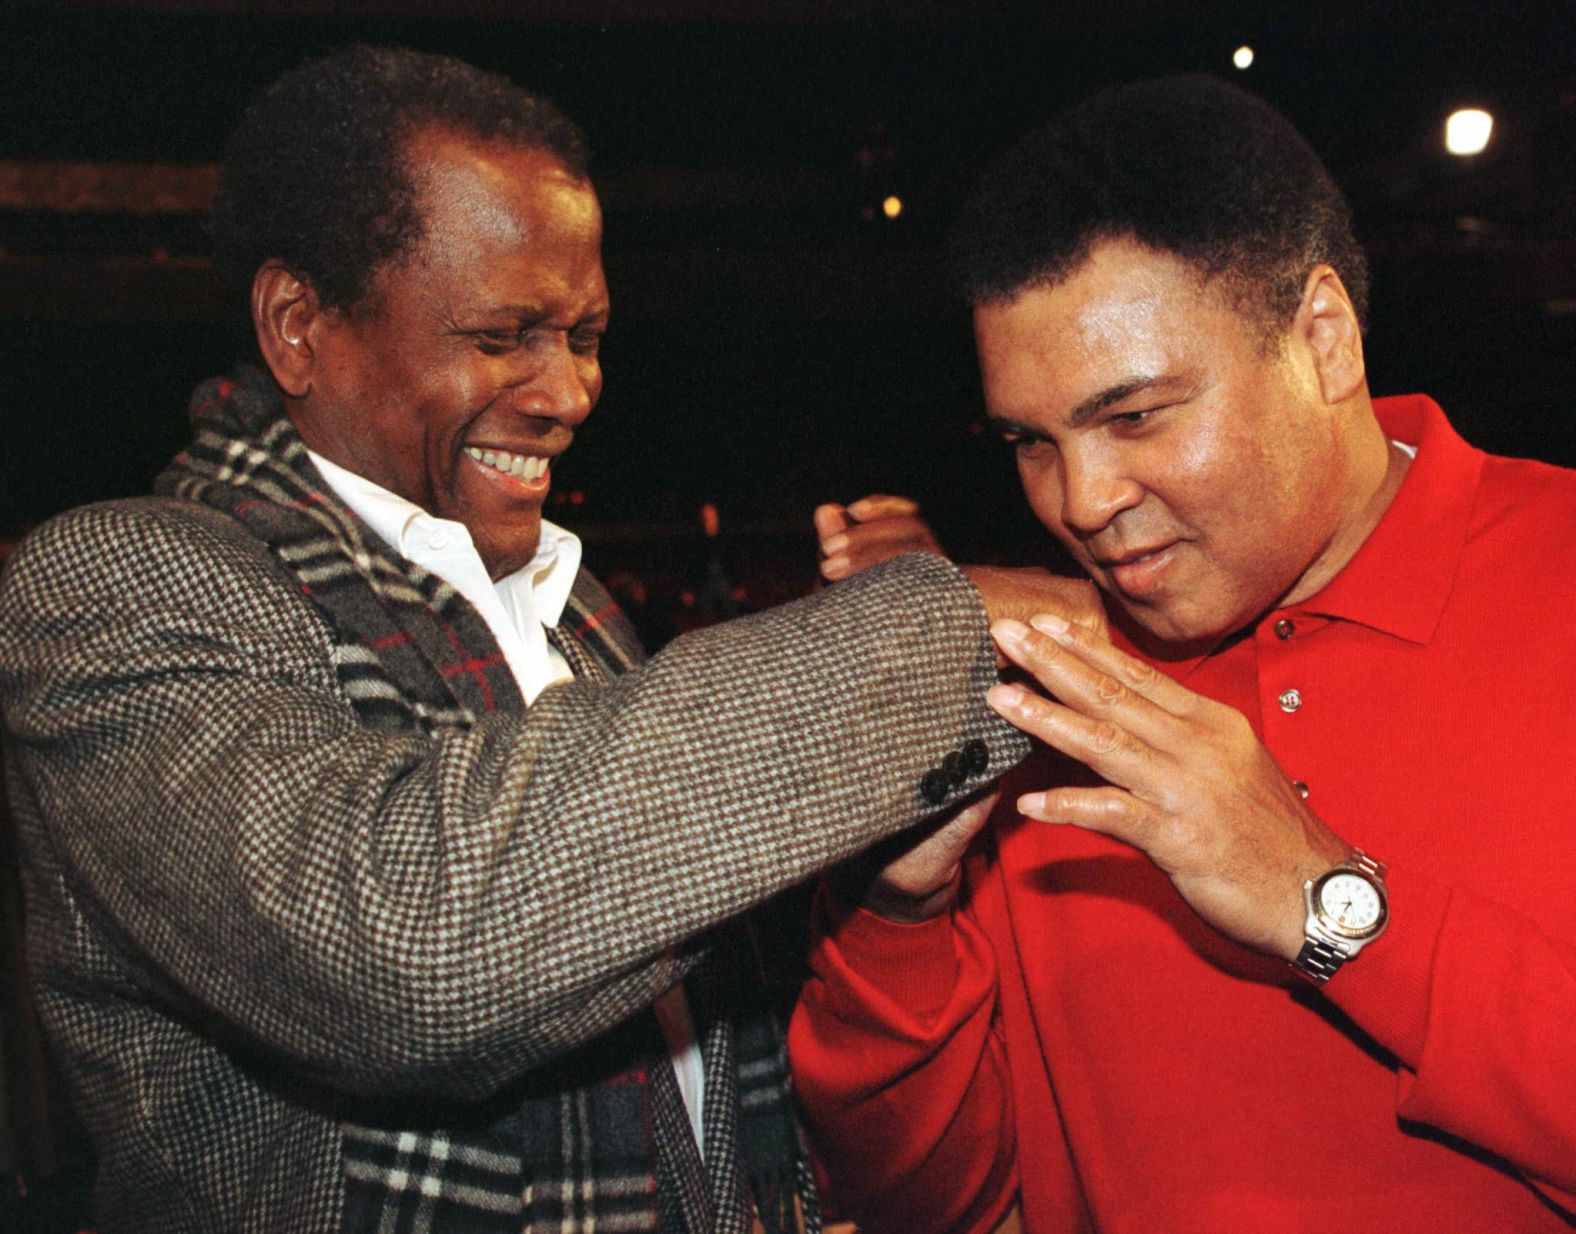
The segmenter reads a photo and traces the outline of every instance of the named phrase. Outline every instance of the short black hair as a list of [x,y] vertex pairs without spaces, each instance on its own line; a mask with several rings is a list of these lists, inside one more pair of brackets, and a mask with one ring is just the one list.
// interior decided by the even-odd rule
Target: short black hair
[[449,57],[398,48],[356,45],[305,63],[285,74],[255,97],[230,137],[212,221],[215,262],[231,307],[246,316],[245,336],[250,337],[248,300],[253,276],[264,262],[275,258],[313,286],[323,304],[347,310],[361,302],[378,267],[409,252],[423,232],[415,182],[405,161],[405,144],[416,131],[435,126],[484,142],[496,140],[551,152],[574,176],[585,178],[588,155],[582,132],[551,103],[518,87],[506,78]]
[[1192,74],[1125,85],[1091,96],[1016,143],[984,174],[953,227],[950,248],[953,273],[965,297],[974,305],[1005,301],[1032,287],[1053,286],[1077,270],[1098,240],[1128,237],[1192,263],[1207,280],[1218,279],[1232,304],[1272,339],[1292,321],[1308,271],[1327,262],[1343,280],[1362,324],[1367,324],[1368,264],[1353,234],[1350,206],[1311,147],[1286,118],[1260,98],[1218,79]]

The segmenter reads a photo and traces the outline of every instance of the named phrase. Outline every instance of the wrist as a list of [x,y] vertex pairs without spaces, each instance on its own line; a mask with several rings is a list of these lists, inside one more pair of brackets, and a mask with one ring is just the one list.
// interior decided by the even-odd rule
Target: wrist
[[917,924],[943,915],[949,912],[955,900],[960,880],[959,871],[954,871],[953,876],[942,886],[921,896],[893,891],[874,883],[860,906],[881,918],[901,924]]
[[961,880],[961,866],[955,866],[949,876],[938,886],[922,892],[907,891],[885,884],[878,873],[856,863],[849,863],[832,874],[830,880],[837,898],[846,906],[856,906],[882,919],[900,924],[916,924],[939,917],[949,911],[956,897]]
[[1308,836],[1307,850],[1281,888],[1281,912],[1277,919],[1274,947],[1265,949],[1288,963],[1294,963],[1306,940],[1306,925],[1308,910],[1304,890],[1307,884],[1349,860],[1355,848],[1320,823]]

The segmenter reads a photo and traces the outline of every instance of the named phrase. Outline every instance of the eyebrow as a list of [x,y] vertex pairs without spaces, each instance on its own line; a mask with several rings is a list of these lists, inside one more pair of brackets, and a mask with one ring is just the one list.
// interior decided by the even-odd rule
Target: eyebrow
[[[471,334],[487,327],[480,325],[462,325],[460,318],[485,321],[507,319],[513,322],[537,323],[552,315],[543,304],[491,304],[471,307],[457,317],[452,314],[448,315],[451,332],[458,334]],[[605,304],[595,307],[584,317],[577,320],[576,325],[593,324],[605,324],[610,316],[610,305]]]
[[1140,374],[1114,384],[1079,403],[1068,416],[1068,426],[1075,428],[1081,427],[1110,406],[1121,402],[1135,394],[1163,386],[1180,384],[1181,378],[1159,374]]
[[[540,303],[524,303],[522,304],[500,304],[488,306],[484,311],[501,313],[507,315],[532,320],[544,318],[552,315],[549,307]],[[604,303],[590,305],[583,320],[592,320],[608,316],[610,312],[610,304]]]
[[[1140,374],[1113,384],[1077,404],[1069,415],[1067,421],[1068,427],[1074,429],[1082,427],[1104,410],[1138,393],[1153,389],[1187,384],[1186,379],[1176,375]],[[1038,435],[1040,429],[1009,417],[988,413],[986,423],[997,431]]]

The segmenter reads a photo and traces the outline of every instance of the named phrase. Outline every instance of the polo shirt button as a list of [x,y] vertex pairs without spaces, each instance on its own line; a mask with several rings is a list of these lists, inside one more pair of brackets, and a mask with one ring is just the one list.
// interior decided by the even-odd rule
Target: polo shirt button
[[926,772],[920,783],[920,791],[926,801],[934,805],[941,805],[951,793],[951,781],[940,769],[933,769]]
[[435,551],[441,551],[449,545],[449,537],[447,533],[439,528],[429,532],[427,536],[428,546]]
[[1295,623],[1291,619],[1282,618],[1275,623],[1274,632],[1277,638],[1283,641],[1290,640],[1294,634],[1296,629]]
[[1285,713],[1294,713],[1301,707],[1302,701],[1299,689],[1292,688],[1284,691],[1278,696],[1278,704]]
[[1292,786],[1297,792],[1300,798],[1306,800],[1309,796],[1310,791],[1309,787],[1306,783],[1299,780],[1300,781],[1293,781]]

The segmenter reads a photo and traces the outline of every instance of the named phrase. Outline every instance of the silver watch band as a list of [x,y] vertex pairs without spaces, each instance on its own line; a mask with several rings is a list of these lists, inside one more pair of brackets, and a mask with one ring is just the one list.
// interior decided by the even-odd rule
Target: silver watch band
[[1346,953],[1322,940],[1307,937],[1293,963],[1295,968],[1308,979],[1322,985],[1332,976],[1349,957]]

